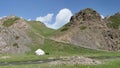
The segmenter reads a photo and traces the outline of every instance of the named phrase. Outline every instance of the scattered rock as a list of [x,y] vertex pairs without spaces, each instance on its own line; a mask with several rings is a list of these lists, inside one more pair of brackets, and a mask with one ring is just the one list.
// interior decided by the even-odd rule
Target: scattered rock
[[0,57],[0,59],[7,59],[12,57],[9,56],[4,56]]
[[101,62],[97,60],[89,58],[88,58],[81,56],[75,56],[71,57],[62,57],[60,58],[61,60],[50,62],[50,64],[55,64],[53,65],[62,64],[81,64],[86,65],[97,64],[101,64]]

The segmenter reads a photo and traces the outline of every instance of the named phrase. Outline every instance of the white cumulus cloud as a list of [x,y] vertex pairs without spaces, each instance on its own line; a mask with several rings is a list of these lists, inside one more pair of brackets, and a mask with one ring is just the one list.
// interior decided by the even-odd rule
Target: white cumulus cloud
[[31,19],[27,19],[27,21],[31,21]]
[[101,18],[104,19],[104,17],[105,16],[101,15]]
[[36,21],[40,21],[44,23],[52,22],[51,21],[54,14],[49,14],[51,13],[47,14],[47,15],[42,17],[42,16],[36,18]]
[[68,23],[72,15],[72,13],[69,9],[65,8],[61,10],[60,10],[56,17],[56,21],[55,22],[52,26],[54,26],[51,28],[57,29],[61,27],[67,23]]
[[6,17],[8,16],[3,16],[1,17],[0,18],[1,19]]
[[72,13],[69,9],[65,8],[63,10],[62,8],[56,16],[55,21],[53,24],[49,24],[51,21],[53,17],[53,14],[49,14],[43,17],[41,17],[41,16],[36,18],[36,21],[40,21],[44,23],[47,27],[55,29],[57,29],[61,27],[67,23],[68,23],[72,15]]

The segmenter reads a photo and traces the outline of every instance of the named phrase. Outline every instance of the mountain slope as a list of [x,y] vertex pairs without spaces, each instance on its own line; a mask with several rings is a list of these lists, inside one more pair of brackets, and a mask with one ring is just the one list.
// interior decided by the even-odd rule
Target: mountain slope
[[6,17],[0,20],[0,53],[7,53],[18,54],[27,52],[37,49],[37,47],[41,46],[44,42],[45,36],[48,36],[53,33],[54,30],[48,28],[43,24],[41,22],[31,21],[27,21],[21,18],[14,16],[10,16]]
[[115,30],[113,30],[107,26],[106,21],[104,21],[101,17],[99,13],[98,13],[94,10],[90,8],[85,8],[87,9],[84,9],[72,16],[70,22],[61,28],[52,39],[56,40],[56,41],[68,43],[75,44],[75,45],[87,48],[96,49],[103,50],[114,51],[118,51],[120,48],[120,43],[118,43],[120,41],[118,40],[117,40],[117,43],[116,42],[116,40],[115,42],[116,38],[112,38],[113,36],[117,36],[117,39],[120,38],[119,35],[119,30],[113,31]]
[[28,29],[28,25],[26,24],[24,20],[14,16],[10,16],[6,17],[1,20],[0,21],[0,53],[23,53],[27,51],[28,51],[32,50],[26,46],[23,45],[27,45],[26,44],[31,42],[31,38],[29,37],[28,36],[25,31]]

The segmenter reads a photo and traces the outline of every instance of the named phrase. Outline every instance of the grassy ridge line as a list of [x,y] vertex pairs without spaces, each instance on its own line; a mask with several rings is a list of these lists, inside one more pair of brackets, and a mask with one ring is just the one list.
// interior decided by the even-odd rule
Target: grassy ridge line
[[36,32],[46,37],[47,36],[51,35],[57,30],[55,30],[48,28],[42,23],[38,21],[29,21],[28,23],[35,31]]
[[108,26],[112,27],[110,28],[118,29],[120,26],[120,16],[118,15],[114,15],[110,17],[110,21],[112,22],[108,23]]

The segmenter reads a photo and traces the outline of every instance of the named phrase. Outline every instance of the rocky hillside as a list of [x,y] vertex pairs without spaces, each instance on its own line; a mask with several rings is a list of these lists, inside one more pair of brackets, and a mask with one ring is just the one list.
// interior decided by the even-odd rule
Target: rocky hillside
[[1,20],[0,21],[0,53],[23,53],[27,51],[31,51],[29,50],[31,49],[24,45],[31,42],[31,38],[29,37],[28,36],[25,31],[27,28],[28,30],[28,26],[24,20],[14,16],[9,16],[7,17],[6,17]]
[[0,54],[3,53],[10,53],[15,54],[24,53],[29,51],[33,51],[32,50],[37,48],[37,46],[39,46],[43,44],[44,42],[44,36],[47,36],[48,34],[49,33],[45,33],[41,31],[44,30],[49,32],[52,30],[47,28],[46,27],[46,26],[40,22],[34,21],[27,21],[21,18],[11,15],[12,16],[8,16],[2,19],[0,19]]
[[[85,8],[87,9],[84,9],[77,13],[72,16],[69,23],[64,26],[60,29],[59,30],[54,37],[51,38],[55,40],[56,40],[56,41],[68,43],[75,44],[75,45],[87,48],[103,50],[114,51],[119,51],[120,49],[120,30],[118,29],[118,25],[120,18],[119,20],[120,16],[119,13],[118,13],[103,20],[100,15],[99,13],[98,13],[94,10],[90,8]],[[114,29],[114,24],[115,26],[116,29]]]
[[[99,13],[94,10],[90,8],[86,8],[77,13],[72,16],[69,23],[68,23],[58,30],[57,31],[47,28],[46,27],[43,23],[36,21],[27,21],[24,19],[14,16],[10,16],[0,19],[0,54],[3,53],[9,53],[16,54],[25,53],[30,51],[30,53],[34,53],[35,50],[39,48],[44,48],[48,51],[50,42],[46,42],[49,43],[49,44],[44,44],[46,40],[50,40],[60,42],[68,43],[87,48],[94,49],[112,51],[119,51],[120,49],[120,13],[116,13],[115,15],[106,17],[105,19],[102,19]],[[56,44],[51,44],[53,46]],[[47,47],[48,49],[46,49]]]

